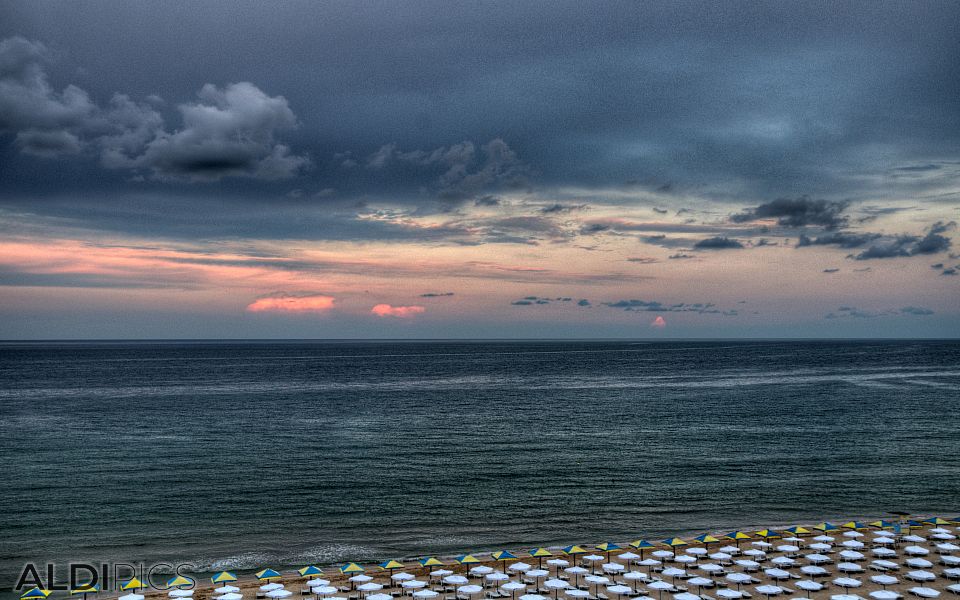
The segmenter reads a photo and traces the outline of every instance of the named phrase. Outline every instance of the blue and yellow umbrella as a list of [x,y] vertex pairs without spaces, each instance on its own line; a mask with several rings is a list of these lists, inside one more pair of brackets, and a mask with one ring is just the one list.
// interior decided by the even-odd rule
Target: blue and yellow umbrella
[[546,548],[538,547],[528,550],[528,556],[534,557],[538,559],[538,568],[542,568],[542,562],[544,557],[550,557],[554,555]]
[[340,567],[339,571],[343,574],[349,574],[362,573],[365,569],[360,565],[354,562],[350,562],[341,567]]
[[710,543],[715,543],[721,541],[719,539],[709,534],[704,534],[693,539],[702,543],[706,546]]
[[938,517],[930,517],[932,518],[925,519],[921,522],[928,524],[935,525],[951,525],[952,522],[942,518]]
[[605,542],[596,546],[596,549],[607,554],[609,561],[609,554],[613,551],[621,549],[621,546],[611,542]]
[[810,530],[804,527],[800,526],[790,527],[785,529],[785,531],[795,536],[800,536],[810,534]]
[[491,556],[494,560],[503,562],[503,568],[506,572],[506,562],[510,560],[515,560],[518,558],[511,552],[504,550],[494,552]]
[[182,575],[178,575],[167,581],[166,588],[180,588],[189,586],[193,586],[196,582],[192,579]]
[[34,587],[26,592],[19,597],[22,599],[45,599],[51,594],[51,590],[43,589],[38,587]]
[[146,587],[138,578],[135,577],[121,584],[120,589],[124,591],[133,590],[137,590]]
[[300,576],[304,578],[309,578],[323,574],[322,569],[314,565],[310,565],[301,568],[297,570]]
[[862,522],[858,521],[849,521],[851,522],[843,523],[842,527],[847,529],[856,530],[866,529],[867,525]]
[[403,568],[405,566],[398,561],[392,559],[383,562],[378,565],[379,568],[383,570],[388,570],[392,576],[393,571],[399,568]]
[[580,554],[584,554],[588,552],[586,549],[581,546],[577,545],[571,545],[565,547],[561,549],[565,554],[573,556]]
[[281,578],[280,573],[272,569],[268,568],[260,571],[255,574],[257,579],[263,581],[268,581]]
[[831,531],[835,530],[839,528],[838,526],[829,522],[823,522],[814,526],[813,528],[824,532]]
[[776,531],[768,529],[762,529],[764,530],[757,531],[756,535],[764,539],[773,539],[780,538],[781,534]]
[[85,599],[86,595],[92,593],[96,594],[100,592],[100,588],[99,584],[91,584],[89,583],[84,585],[79,586],[70,590],[70,595],[78,595],[82,594]]
[[662,541],[663,544],[672,547],[679,547],[689,545],[689,543],[682,539],[677,537],[669,538]]
[[425,567],[438,566],[442,566],[444,563],[437,559],[433,557],[426,557],[417,561],[421,566]]
[[639,539],[628,544],[635,549],[639,550],[642,561],[645,549],[655,548],[657,546],[655,544],[643,539]]
[[891,529],[897,526],[895,523],[885,520],[874,521],[869,523],[869,525],[878,529]]
[[217,584],[224,583],[233,582],[237,581],[237,577],[233,572],[223,571],[218,573],[211,577],[212,583]]

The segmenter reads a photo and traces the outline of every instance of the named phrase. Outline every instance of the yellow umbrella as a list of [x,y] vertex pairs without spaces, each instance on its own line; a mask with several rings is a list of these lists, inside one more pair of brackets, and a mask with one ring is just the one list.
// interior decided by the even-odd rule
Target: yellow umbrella
[[140,580],[135,577],[121,585],[120,589],[124,591],[131,590],[135,590],[144,588],[145,586]]

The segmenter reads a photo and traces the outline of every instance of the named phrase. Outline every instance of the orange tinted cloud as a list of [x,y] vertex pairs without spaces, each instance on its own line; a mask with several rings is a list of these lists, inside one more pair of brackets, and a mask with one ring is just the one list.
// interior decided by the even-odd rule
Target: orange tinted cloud
[[662,328],[666,327],[666,321],[662,316],[658,316],[650,323],[650,327],[657,328]]
[[410,318],[418,314],[425,312],[425,308],[421,306],[392,306],[388,304],[378,304],[371,309],[371,313],[381,317],[385,317],[389,316],[401,318]]
[[312,295],[310,296],[276,296],[259,298],[247,306],[247,310],[251,312],[279,311],[284,312],[322,312],[333,308],[335,298],[329,296],[321,295]]

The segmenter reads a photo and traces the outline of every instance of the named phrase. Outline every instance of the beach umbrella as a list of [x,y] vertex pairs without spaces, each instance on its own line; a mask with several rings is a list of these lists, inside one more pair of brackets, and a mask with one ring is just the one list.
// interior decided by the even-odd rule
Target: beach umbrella
[[835,595],[831,595],[830,598],[832,600],[864,600],[863,598],[855,594],[837,594]]
[[693,594],[688,592],[681,592],[673,596],[674,600],[701,600],[699,596]]
[[485,574],[485,580],[493,582],[497,582],[509,580],[509,576],[502,572],[497,571],[497,572],[492,571]]
[[784,591],[781,587],[774,585],[763,585],[755,587],[755,590],[760,593],[768,597],[782,593]]
[[580,566],[576,566],[569,567],[564,570],[567,573],[575,575],[575,584],[578,585],[580,576],[588,573],[588,570]]
[[182,575],[178,575],[167,581],[166,586],[168,588],[181,588],[187,586],[192,586],[196,583],[193,579],[186,577]]
[[716,591],[716,596],[724,600],[737,600],[743,597],[743,593],[739,591],[735,590],[725,589],[720,589]]
[[901,596],[895,592],[890,591],[886,590],[877,590],[869,593],[869,596],[875,600],[898,600]]
[[753,560],[744,559],[734,561],[734,563],[742,567],[747,570],[755,570],[760,567],[759,563]]
[[807,546],[811,549],[820,552],[826,552],[832,550],[832,545],[820,542],[816,542]]
[[391,575],[390,577],[392,581],[399,581],[401,582],[414,579],[414,575],[405,572],[402,572]]
[[642,560],[643,554],[646,549],[653,548],[655,547],[655,544],[643,539],[639,539],[630,543],[629,545],[634,548],[640,551],[640,556]]
[[953,584],[948,586],[947,585],[946,589],[951,592],[955,595],[960,595],[960,584]]
[[564,594],[571,597],[576,598],[586,598],[590,596],[590,593],[587,591],[574,588],[568,588],[564,590]]
[[70,590],[70,595],[74,595],[83,594],[83,600],[87,599],[86,598],[86,594],[93,593],[95,594],[100,592],[101,588],[99,584],[94,584],[88,583],[75,588]]
[[404,565],[398,561],[390,559],[392,560],[387,560],[379,564],[378,567],[382,570],[387,570],[392,575],[395,570],[399,569],[404,567]]
[[664,569],[661,573],[661,576],[672,577],[675,584],[677,577],[686,577],[686,570],[673,567],[669,567]]
[[661,561],[655,559],[649,558],[651,559],[644,559],[639,562],[638,565],[648,567],[648,574],[653,567],[661,565]]
[[814,528],[815,529],[826,532],[827,531],[831,531],[835,530],[839,528],[838,526],[829,522],[822,522],[822,523],[815,525]]
[[240,591],[239,587],[227,585],[216,588],[213,593],[220,594],[234,593]]
[[411,595],[419,600],[426,600],[437,597],[439,593],[433,590],[425,589],[417,590]]
[[773,539],[780,538],[781,534],[776,531],[768,529],[762,529],[764,530],[757,531],[756,535],[764,539]]
[[941,562],[946,565],[953,566],[960,565],[960,557],[953,556],[947,555],[941,555]]
[[622,547],[612,542],[604,542],[594,547],[599,551],[607,553],[609,555],[610,552],[621,549]]
[[860,587],[863,583],[861,581],[853,578],[845,577],[838,577],[831,582],[836,585],[845,589],[852,588]]
[[664,581],[660,580],[656,580],[646,584],[646,588],[652,589],[658,591],[658,598],[662,598],[662,594],[664,590],[673,590],[674,586]]
[[494,569],[488,566],[479,565],[474,567],[470,568],[469,573],[475,576],[483,576],[488,574],[493,573]]
[[785,556],[781,556],[779,557],[775,557],[771,562],[776,565],[782,567],[788,567],[796,565],[796,560]]
[[856,573],[863,572],[863,568],[859,565],[855,563],[847,562],[842,562],[837,565],[838,571],[846,573]]
[[290,590],[282,589],[277,589],[266,593],[265,595],[270,598],[276,599],[280,599],[288,597],[292,595],[292,593]]
[[813,564],[820,564],[832,562],[831,561],[830,557],[820,554],[809,554],[804,557],[806,560]]
[[437,566],[442,566],[444,563],[437,559],[433,557],[424,557],[417,561],[420,565],[424,567]]
[[255,574],[257,579],[263,581],[269,581],[274,579],[278,579],[281,577],[280,573],[272,569],[268,568],[260,571]]
[[657,550],[651,553],[656,558],[664,560],[671,559],[675,556],[673,552],[668,550]]
[[699,569],[706,571],[711,574],[721,572],[722,572],[724,568],[717,564],[713,563],[703,563],[698,566]]
[[725,535],[727,538],[735,541],[738,548],[741,541],[744,540],[750,539],[753,537],[748,534],[741,531],[735,531]]
[[237,576],[233,573],[226,571],[222,571],[211,577],[212,583],[217,584],[222,583],[233,582],[237,581]]
[[549,576],[549,571],[544,569],[532,569],[523,573],[527,577],[531,577],[535,579],[545,578]]
[[339,568],[340,574],[350,574],[363,573],[365,569],[360,565],[354,562],[350,562]]
[[736,584],[739,590],[741,585],[750,582],[754,579],[751,576],[744,573],[731,573],[726,575],[725,579],[731,582]]
[[907,590],[912,594],[924,598],[935,598],[939,596],[940,592],[931,588],[923,587],[914,587]]
[[630,561],[638,560],[642,558],[641,556],[631,551],[627,551],[620,554],[616,557],[618,561],[619,560],[625,561],[629,565]]
[[933,567],[933,563],[925,559],[921,558],[910,558],[905,561],[906,565],[913,568],[920,568],[920,569]]
[[168,592],[168,596],[172,598],[188,598],[193,596],[195,590],[189,589],[173,589]]
[[143,595],[135,593],[131,593],[121,596],[119,596],[118,600],[144,600],[145,597]]
[[803,580],[795,582],[796,587],[803,590],[807,593],[807,597],[810,598],[810,592],[814,592],[819,591],[823,588],[823,585],[817,582],[810,580]]
[[808,529],[801,526],[790,527],[785,529],[785,531],[791,534],[798,536],[809,534],[812,532]]
[[928,571],[918,570],[908,572],[905,576],[907,578],[916,581],[933,581],[936,577],[934,573]]
[[875,575],[870,578],[872,582],[881,585],[885,589],[889,585],[893,585],[897,584],[899,580],[895,577],[888,575],[883,574],[879,575]]
[[871,567],[882,569],[899,569],[899,565],[896,563],[887,560],[879,559],[871,562]]
[[624,595],[633,593],[633,589],[629,586],[623,585],[613,585],[606,588],[608,592],[615,594],[619,597],[621,597]]
[[275,582],[273,583],[269,583],[262,585],[259,589],[264,592],[268,592],[273,591],[284,588],[284,585],[280,583]]
[[367,597],[367,600],[392,600],[392,596],[390,594],[382,593],[375,593],[377,594],[372,594]]
[[569,587],[570,585],[568,582],[557,578],[552,579],[547,579],[543,584],[545,588],[555,590],[555,598],[556,596],[556,591]]
[[929,554],[928,550],[919,546],[912,545],[903,548],[903,551],[907,554],[919,556],[923,556]]
[[515,597],[517,591],[526,589],[527,585],[514,581],[508,581],[499,588],[510,593],[511,597]]
[[501,550],[493,553],[491,555],[494,560],[499,562],[503,562],[503,568],[506,569],[506,562],[510,560],[514,560],[518,558],[510,552],[505,550]]
[[721,540],[709,534],[704,534],[694,538],[694,540],[704,544],[706,547],[710,543],[720,542]]
[[604,560],[604,556],[593,554],[588,554],[582,557],[583,559],[591,564],[591,572],[596,572],[596,564],[600,561]]
[[542,568],[542,564],[543,558],[554,556],[550,551],[546,549],[541,547],[537,547],[529,550],[527,555],[538,559],[538,567]]
[[538,594],[527,594],[520,596],[519,600],[548,600],[548,598]]
[[457,592],[468,595],[473,595],[482,592],[483,588],[478,585],[464,585],[457,588]]
[[674,562],[686,565],[694,563],[697,561],[696,557],[686,554],[682,555],[679,555],[674,558]]
[[311,591],[314,595],[321,596],[331,596],[337,593],[338,589],[336,587],[328,585],[320,585],[311,587]]
[[841,526],[844,528],[855,530],[865,529],[868,527],[865,523],[858,521],[851,521],[846,523]]
[[401,583],[401,587],[412,590],[421,589],[426,587],[427,583],[420,580],[412,579],[410,580],[404,581]]
[[461,565],[466,565],[480,563],[481,561],[477,558],[471,554],[466,554],[455,557],[456,562]]
[[701,577],[694,577],[686,581],[687,585],[693,585],[697,586],[698,590],[697,594],[699,595],[701,592],[703,587],[713,587],[715,583],[712,579]]
[[811,576],[823,576],[828,574],[828,571],[822,567],[813,565],[803,566],[799,570],[806,575]]
[[311,565],[300,568],[297,571],[302,578],[310,578],[323,573],[321,569],[314,565]]
[[930,524],[935,525],[950,525],[955,524],[948,520],[938,517],[932,517],[927,519],[922,520],[922,523]]
[[139,579],[135,577],[123,583],[120,586],[120,590],[126,591],[131,590],[136,590],[145,588],[147,586]]
[[769,568],[764,571],[766,575],[776,580],[790,579],[791,577],[790,573],[782,569],[776,568]]
[[662,541],[663,544],[672,547],[680,547],[688,545],[688,542],[680,538],[675,537],[673,538],[669,538]]
[[356,587],[356,589],[361,592],[373,592],[381,590],[383,587],[383,585],[371,581],[371,582],[364,583]]
[[452,585],[464,585],[468,583],[468,579],[461,575],[447,575],[441,580],[445,583]]
[[606,573],[614,574],[621,573],[626,571],[625,565],[618,563],[614,563],[606,563],[602,565],[601,569]]
[[[304,584],[308,587],[326,586],[331,583],[327,580],[319,578],[314,578],[316,579],[309,580]],[[233,591],[238,591],[237,589]]]
[[578,545],[571,545],[565,547],[561,549],[566,555],[573,556],[576,560],[576,556],[581,554],[585,554],[589,551]]
[[217,597],[216,596],[216,600],[242,600],[242,594],[234,592],[229,592]]
[[42,600],[48,597],[52,593],[51,590],[44,589],[37,587],[33,587],[21,595],[20,598],[25,600],[38,599]]
[[897,525],[889,521],[883,520],[875,521],[869,523],[870,526],[880,529],[892,529]]

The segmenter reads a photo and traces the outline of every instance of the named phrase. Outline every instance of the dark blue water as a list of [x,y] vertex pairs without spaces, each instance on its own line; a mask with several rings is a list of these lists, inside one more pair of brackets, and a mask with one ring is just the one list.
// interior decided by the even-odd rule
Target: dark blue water
[[26,560],[193,561],[200,570],[296,565],[563,543],[634,539],[733,527],[876,515],[895,510],[953,514],[960,510],[960,342],[756,342],[270,343],[0,344],[0,453],[2,464],[0,583],[6,588]]

